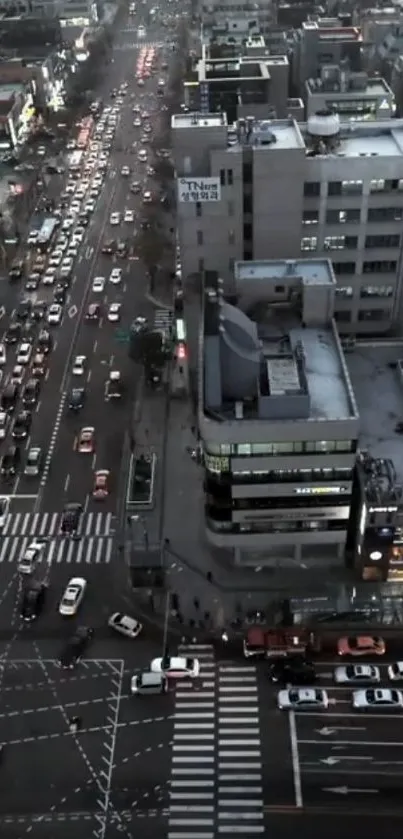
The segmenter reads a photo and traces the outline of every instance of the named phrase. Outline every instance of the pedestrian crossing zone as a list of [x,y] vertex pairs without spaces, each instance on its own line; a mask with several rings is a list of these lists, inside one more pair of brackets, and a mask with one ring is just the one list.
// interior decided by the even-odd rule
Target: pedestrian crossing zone
[[67,538],[60,532],[61,514],[57,513],[16,513],[10,514],[0,537],[0,563],[17,563],[31,542],[36,538],[48,539],[49,543],[44,560],[49,564],[57,563],[78,564],[106,564],[111,562],[114,544],[113,513],[92,513],[84,514],[81,519],[78,537],[73,539]]
[[216,663],[213,646],[208,645],[190,644],[180,648],[178,655],[198,658],[200,663],[200,676],[196,683],[184,682],[176,686],[168,826],[168,839],[216,839],[234,833],[241,839],[248,839],[265,833],[264,816],[263,784],[257,677],[255,665],[241,666],[229,661]]

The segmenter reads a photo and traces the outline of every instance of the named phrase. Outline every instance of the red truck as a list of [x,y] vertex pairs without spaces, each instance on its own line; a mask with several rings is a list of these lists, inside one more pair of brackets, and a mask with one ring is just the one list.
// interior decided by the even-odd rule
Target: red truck
[[267,658],[280,657],[284,657],[295,654],[304,654],[308,649],[311,651],[316,649],[314,634],[307,629],[298,627],[284,628],[275,628],[251,627],[248,631],[243,643],[243,650],[245,658],[254,657]]

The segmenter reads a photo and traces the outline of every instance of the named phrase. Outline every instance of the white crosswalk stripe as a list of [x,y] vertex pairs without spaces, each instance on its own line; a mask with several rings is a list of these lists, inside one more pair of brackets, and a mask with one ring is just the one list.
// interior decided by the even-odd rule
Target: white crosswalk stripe
[[168,839],[213,839],[235,832],[242,839],[264,833],[263,787],[256,668],[248,665],[216,664],[213,646],[193,644],[181,647],[177,654],[200,659],[200,673],[197,688],[190,682],[178,683],[176,688],[168,831]]
[[[78,541],[62,538],[50,539],[44,560],[48,565],[59,564],[77,564],[81,565],[96,564],[109,564],[112,560],[114,537],[84,537]],[[31,542],[32,537],[6,537],[0,539],[0,563],[17,563]]]
[[[2,532],[3,536],[15,537],[28,536],[32,537],[37,536],[47,537],[59,535],[61,520],[61,513],[11,513]],[[91,537],[103,537],[112,536],[114,531],[113,524],[113,513],[101,513],[97,512],[84,514],[81,519],[79,531],[80,536]]]
[[171,310],[165,309],[156,309],[154,316],[154,329],[160,331],[168,341],[169,337],[170,338],[172,330],[173,320],[173,314]]
[[[138,50],[143,48],[148,49],[159,49],[166,46],[165,42],[147,41],[137,39],[133,39],[133,40],[118,44],[113,48],[118,51]],[[127,32],[131,32],[133,30],[124,30]]]

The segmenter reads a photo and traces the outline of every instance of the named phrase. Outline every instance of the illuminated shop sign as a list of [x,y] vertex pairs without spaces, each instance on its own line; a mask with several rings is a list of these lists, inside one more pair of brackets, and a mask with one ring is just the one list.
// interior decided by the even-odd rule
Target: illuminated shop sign
[[397,512],[398,508],[397,506],[392,506],[394,507],[370,507],[369,510],[370,513],[388,513]]
[[350,488],[346,486],[339,486],[327,486],[319,487],[315,486],[311,487],[299,487],[294,490],[296,494],[301,495],[317,495],[338,494],[342,494],[350,492]]
[[207,470],[213,472],[217,473],[229,471],[230,465],[228,457],[221,457],[205,454],[204,457],[204,463]]

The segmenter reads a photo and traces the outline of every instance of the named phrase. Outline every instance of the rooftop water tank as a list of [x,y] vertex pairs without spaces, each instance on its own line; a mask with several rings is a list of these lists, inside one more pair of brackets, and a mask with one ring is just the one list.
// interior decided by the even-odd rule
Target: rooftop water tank
[[326,109],[324,109],[319,111],[308,119],[307,129],[309,134],[313,137],[318,138],[331,138],[337,136],[340,130],[340,119],[338,114]]

